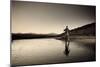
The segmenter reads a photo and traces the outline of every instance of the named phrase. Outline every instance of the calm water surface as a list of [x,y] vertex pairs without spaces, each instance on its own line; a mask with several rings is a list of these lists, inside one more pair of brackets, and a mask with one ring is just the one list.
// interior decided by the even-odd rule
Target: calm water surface
[[11,60],[12,64],[17,65],[27,65],[42,64],[57,63],[73,62],[88,61],[94,61],[95,59],[95,42],[90,41],[89,43],[82,41],[84,42],[76,41],[71,41],[69,45],[69,52],[67,56],[65,53],[65,42],[60,40],[52,39],[31,39],[27,40],[14,40],[12,43],[12,47]]

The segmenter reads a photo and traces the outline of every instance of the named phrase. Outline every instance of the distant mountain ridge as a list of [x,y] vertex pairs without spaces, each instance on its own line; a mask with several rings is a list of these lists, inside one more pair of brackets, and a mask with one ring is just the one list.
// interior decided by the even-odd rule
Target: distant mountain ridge
[[[53,33],[47,34],[42,34],[28,33],[12,33],[12,40],[26,39],[30,39],[43,38],[55,38],[64,39],[65,37],[65,33],[57,34]],[[84,26],[80,27],[70,30],[70,36],[95,36],[96,34],[96,23],[90,23],[92,24],[88,24]]]
[[94,22],[95,23],[88,24],[81,27],[80,27],[70,30],[70,35],[82,35],[95,36],[96,34],[96,23]]

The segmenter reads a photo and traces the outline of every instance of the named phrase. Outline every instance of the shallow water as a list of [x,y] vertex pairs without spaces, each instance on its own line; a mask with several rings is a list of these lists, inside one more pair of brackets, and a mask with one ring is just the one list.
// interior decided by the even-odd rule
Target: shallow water
[[12,47],[11,52],[12,50],[11,55],[11,63],[14,65],[27,65],[42,64],[61,63],[74,62],[89,61],[94,61],[95,59],[95,42],[91,42],[91,40],[89,43],[82,41],[83,42],[77,41],[71,41],[68,48],[69,50],[69,52],[66,56],[65,46],[65,42],[60,40],[52,39],[31,39],[27,40],[15,40],[12,42],[12,46],[10,47]]

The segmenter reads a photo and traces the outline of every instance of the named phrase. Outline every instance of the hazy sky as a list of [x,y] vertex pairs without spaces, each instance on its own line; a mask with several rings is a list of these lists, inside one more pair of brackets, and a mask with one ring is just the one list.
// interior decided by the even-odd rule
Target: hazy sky
[[91,23],[95,21],[95,6],[84,6],[74,5],[60,4],[56,4],[52,3],[54,4],[46,3],[32,2],[28,2],[22,1],[24,2],[18,1],[13,1],[11,7],[11,16],[12,32],[15,33],[62,33],[65,27],[65,26],[69,26],[69,29],[77,28],[78,27]]

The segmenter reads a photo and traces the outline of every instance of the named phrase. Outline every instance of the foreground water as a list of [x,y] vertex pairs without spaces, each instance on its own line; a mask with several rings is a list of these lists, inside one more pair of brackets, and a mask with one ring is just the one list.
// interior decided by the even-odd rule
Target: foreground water
[[69,52],[66,56],[65,49],[65,42],[60,40],[52,39],[31,39],[27,40],[15,40],[12,42],[12,46],[10,47],[12,47],[11,52],[12,50],[11,55],[11,63],[14,65],[27,65],[42,64],[57,63],[77,62],[86,61],[94,61],[95,59],[95,41],[93,39],[89,40],[75,41],[71,41],[69,45]]

